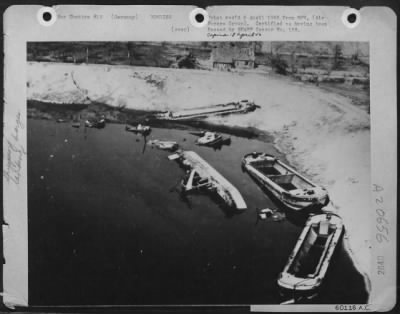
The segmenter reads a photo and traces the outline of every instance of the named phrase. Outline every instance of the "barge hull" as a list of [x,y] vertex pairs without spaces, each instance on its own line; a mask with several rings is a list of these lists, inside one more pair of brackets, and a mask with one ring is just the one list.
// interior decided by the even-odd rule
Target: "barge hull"
[[195,171],[203,178],[207,178],[213,185],[216,189],[216,192],[230,205],[235,207],[239,210],[243,210],[247,208],[247,206],[242,196],[238,190],[225,178],[203,159],[196,153],[192,151],[184,151],[179,154],[181,158],[183,158],[185,164],[188,165]]
[[246,113],[255,110],[256,106],[253,102],[241,101],[241,102],[226,104],[222,104],[213,106],[197,108],[189,109],[184,110],[175,112],[167,112],[158,116],[159,119],[164,120],[170,120],[174,121],[196,119],[201,119],[206,118],[210,116],[217,116],[233,114],[238,113]]
[[270,155],[259,153],[252,153],[245,156],[242,162],[242,166],[256,182],[267,189],[281,202],[288,208],[294,210],[301,210],[312,205],[325,206],[329,201],[329,196],[325,189],[317,186],[309,180],[301,175],[292,168]]
[[244,165],[247,171],[250,175],[252,177],[260,184],[265,187],[279,200],[287,207],[293,210],[300,210],[310,205],[309,203],[298,203],[295,205],[292,204],[287,202],[288,201],[283,200],[282,194],[284,190],[276,184],[274,183],[270,180],[266,178],[264,178],[264,175],[252,166],[248,165]]

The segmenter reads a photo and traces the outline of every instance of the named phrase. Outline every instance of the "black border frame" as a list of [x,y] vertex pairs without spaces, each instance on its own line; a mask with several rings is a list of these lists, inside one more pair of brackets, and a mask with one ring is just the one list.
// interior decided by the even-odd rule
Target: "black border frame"
[[[115,1],[107,0],[76,0],[68,1],[44,0],[40,1],[34,0],[0,0],[0,29],[3,37],[0,43],[0,50],[2,61],[2,69],[4,69],[4,43],[3,14],[9,6],[16,5],[43,5],[47,6],[60,5],[154,5],[193,5],[205,9],[209,6],[236,5],[256,6],[345,6],[357,9],[368,6],[386,6],[393,10],[397,17],[397,49],[396,53],[397,57],[396,71],[397,87],[398,87],[399,59],[398,51],[399,45],[399,40],[398,23],[400,8],[400,0],[390,0],[280,0],[263,0],[265,1],[251,0],[240,1],[234,0],[196,0],[192,1],[172,0],[119,0]],[[18,307],[12,312],[19,313],[207,313],[250,313],[250,306],[222,306],[137,306],[83,307],[42,307],[38,306]],[[388,313],[400,313],[399,296],[399,267],[397,262],[397,270],[396,274],[397,289],[396,293],[397,297],[395,306]],[[2,122],[4,118],[4,76],[0,75],[0,83],[2,87],[0,93],[3,99],[0,109],[0,117]],[[3,182],[1,179],[0,186],[0,219],[4,225],[3,204]],[[1,256],[2,263],[0,266],[0,292],[3,292],[3,268],[2,266],[5,262],[3,253]],[[1,295],[0,296],[0,313],[5,313],[13,311],[4,306]],[[397,260],[399,257],[399,233],[397,230],[397,246],[396,250]],[[3,235],[0,231],[0,251],[3,252]],[[0,132],[2,139],[5,133],[2,126]],[[397,226],[399,226],[400,214],[398,212],[397,221]],[[0,154],[3,155],[3,145],[0,145]],[[399,121],[400,114],[398,109],[397,114],[397,121]],[[397,137],[399,137],[399,126],[397,126]],[[397,99],[399,99],[399,88],[397,89]],[[399,195],[399,186],[397,186],[397,195]],[[397,171],[397,177],[399,180],[399,174]],[[398,142],[394,144],[398,147]]]

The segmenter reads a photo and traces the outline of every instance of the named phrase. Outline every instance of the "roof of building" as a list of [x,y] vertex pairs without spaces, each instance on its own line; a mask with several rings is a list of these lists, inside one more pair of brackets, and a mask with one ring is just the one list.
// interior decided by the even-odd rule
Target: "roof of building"
[[231,63],[235,61],[235,60],[246,61],[255,61],[255,57],[254,50],[252,47],[241,48],[239,47],[217,47],[212,50],[212,58],[213,62],[224,63]]

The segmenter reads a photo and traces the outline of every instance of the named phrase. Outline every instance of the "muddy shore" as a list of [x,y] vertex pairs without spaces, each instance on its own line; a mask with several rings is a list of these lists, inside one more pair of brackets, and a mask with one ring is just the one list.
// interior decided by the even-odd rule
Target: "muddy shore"
[[156,111],[152,111],[129,109],[118,110],[106,104],[99,103],[93,104],[67,104],[63,105],[35,100],[27,100],[28,113],[27,114],[28,118],[48,120],[56,120],[61,119],[65,122],[71,123],[77,119],[81,119],[83,123],[86,119],[101,116],[105,116],[107,123],[111,123],[133,125],[140,123],[149,125],[153,127],[183,130],[205,130],[223,133],[246,138],[256,138],[262,141],[271,142],[273,138],[272,134],[254,127],[249,127],[233,126],[217,124],[201,119],[197,120],[177,121],[163,121],[152,118]]

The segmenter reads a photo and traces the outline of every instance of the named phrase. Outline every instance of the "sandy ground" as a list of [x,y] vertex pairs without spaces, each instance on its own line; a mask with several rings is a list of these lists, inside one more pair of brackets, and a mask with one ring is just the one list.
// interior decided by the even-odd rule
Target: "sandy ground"
[[232,73],[204,71],[98,65],[82,65],[39,63],[31,63],[28,68],[28,98],[38,100],[59,103],[88,103],[92,101],[102,102],[110,105],[138,109],[161,110],[168,109],[172,110],[247,99],[255,101],[262,108],[250,114],[208,118],[213,122],[236,126],[252,126],[271,133],[275,136],[276,146],[284,153],[291,164],[314,181],[324,186],[329,190],[331,201],[328,208],[337,212],[344,220],[346,228],[346,241],[348,249],[359,271],[365,275],[367,288],[369,284],[371,244],[369,238],[370,180],[370,119],[366,111],[352,104],[351,99],[319,88],[315,86],[293,81],[289,78],[257,73]]

